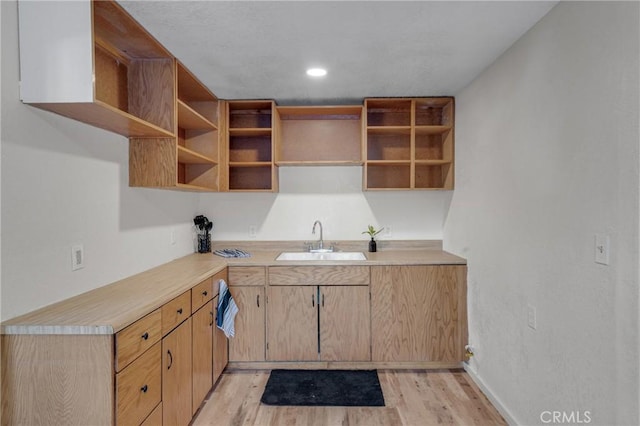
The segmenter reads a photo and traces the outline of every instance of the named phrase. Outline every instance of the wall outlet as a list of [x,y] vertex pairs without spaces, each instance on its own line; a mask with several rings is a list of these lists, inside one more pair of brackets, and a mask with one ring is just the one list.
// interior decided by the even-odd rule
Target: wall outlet
[[74,245],[71,250],[72,260],[72,271],[75,271],[84,268],[84,256],[83,245]]
[[527,317],[528,325],[531,329],[536,330],[537,328],[537,318],[536,309],[534,306],[528,305],[527,308]]
[[609,265],[610,257],[610,239],[608,235],[596,234],[595,237],[594,250],[595,248],[595,255],[594,262],[605,265]]
[[257,236],[257,229],[256,225],[250,225],[248,229],[248,234],[249,238],[255,239]]
[[386,226],[384,229],[383,234],[384,238],[389,239],[392,237],[392,231],[390,226]]

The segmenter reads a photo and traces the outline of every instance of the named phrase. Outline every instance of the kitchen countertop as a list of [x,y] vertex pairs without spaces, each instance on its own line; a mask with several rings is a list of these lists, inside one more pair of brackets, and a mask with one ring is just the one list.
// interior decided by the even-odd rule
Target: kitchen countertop
[[[276,257],[283,251],[302,251],[298,245],[258,244],[230,244],[223,246],[246,249],[252,256],[248,258],[224,258],[210,254],[191,254],[135,275],[3,322],[1,326],[1,334],[92,334],[114,334],[216,273],[228,266],[266,266],[279,265],[283,266],[324,265],[431,265],[442,264],[465,265],[467,260],[441,250],[437,244],[398,244],[393,247],[390,243],[380,251],[373,253],[364,252],[368,260],[330,261],[275,261]],[[338,248],[343,251],[362,251],[361,243],[354,248],[346,242]]]

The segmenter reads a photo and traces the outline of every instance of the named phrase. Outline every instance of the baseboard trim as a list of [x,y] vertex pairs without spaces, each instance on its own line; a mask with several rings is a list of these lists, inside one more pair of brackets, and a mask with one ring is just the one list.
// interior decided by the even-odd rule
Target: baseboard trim
[[427,369],[456,369],[462,367],[462,363],[456,362],[337,362],[333,361],[307,362],[236,362],[230,361],[227,366],[227,370],[255,370],[278,369],[395,369],[399,370],[406,369],[410,370]]
[[471,378],[485,395],[509,425],[517,425],[519,424],[514,417],[510,412],[504,405],[501,400],[497,397],[477,374],[467,363],[463,363],[464,368]]

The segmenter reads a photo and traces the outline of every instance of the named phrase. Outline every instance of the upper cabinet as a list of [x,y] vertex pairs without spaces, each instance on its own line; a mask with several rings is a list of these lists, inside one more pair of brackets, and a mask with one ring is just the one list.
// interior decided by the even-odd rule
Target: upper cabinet
[[274,158],[274,139],[278,129],[278,114],[273,101],[228,101],[226,118],[228,174],[227,190],[232,191],[255,191],[278,192],[278,178]]
[[390,98],[365,100],[365,140],[363,144],[364,170],[364,189],[371,190],[449,189],[453,189],[454,165],[454,99],[450,97],[440,98]]
[[174,135],[175,108],[174,101],[174,58],[116,3],[107,1],[40,2],[20,1],[19,6],[19,20],[21,83],[20,94],[23,102],[130,137],[160,137]]
[[362,141],[362,106],[277,106],[280,123],[280,129],[275,140],[276,146],[276,164],[280,166],[346,165],[362,165],[361,147]]

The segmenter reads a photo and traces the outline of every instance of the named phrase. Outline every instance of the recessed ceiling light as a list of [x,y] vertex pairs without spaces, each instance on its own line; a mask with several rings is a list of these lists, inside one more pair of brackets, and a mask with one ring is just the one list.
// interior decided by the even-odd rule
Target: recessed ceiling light
[[327,73],[328,72],[324,69],[320,68],[311,68],[306,71],[307,75],[314,77],[321,77],[326,75]]

